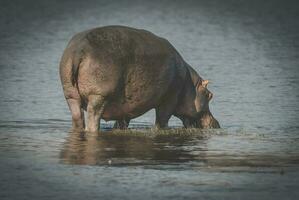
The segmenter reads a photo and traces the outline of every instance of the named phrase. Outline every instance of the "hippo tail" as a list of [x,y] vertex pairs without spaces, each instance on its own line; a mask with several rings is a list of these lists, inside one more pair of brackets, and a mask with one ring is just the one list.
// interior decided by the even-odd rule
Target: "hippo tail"
[[79,56],[79,59],[76,55],[74,59],[73,58],[71,73],[71,81],[73,86],[75,86],[76,85],[78,81],[79,67],[82,60]]
[[81,57],[79,57],[74,54],[70,53],[70,49],[66,49],[61,59],[60,64],[60,77],[63,85],[68,88],[75,87],[77,87],[79,70],[79,67],[82,60]]

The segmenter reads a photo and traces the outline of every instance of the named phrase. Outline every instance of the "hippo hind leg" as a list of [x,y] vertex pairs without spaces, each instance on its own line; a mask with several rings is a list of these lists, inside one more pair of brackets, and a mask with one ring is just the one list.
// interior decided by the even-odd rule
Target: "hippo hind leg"
[[84,112],[82,107],[81,100],[79,99],[71,98],[67,98],[67,102],[72,115],[72,124],[73,128],[72,128],[74,132],[81,131],[83,130],[85,126],[84,117]]
[[127,129],[129,125],[130,119],[124,119],[120,120],[117,120],[114,124],[113,128],[116,129]]
[[106,101],[104,97],[101,95],[91,95],[88,97],[87,112],[88,116],[87,117],[88,123],[87,121],[87,126],[86,131],[89,132],[96,132],[99,130],[100,126],[100,120],[104,111],[105,105],[106,105]]

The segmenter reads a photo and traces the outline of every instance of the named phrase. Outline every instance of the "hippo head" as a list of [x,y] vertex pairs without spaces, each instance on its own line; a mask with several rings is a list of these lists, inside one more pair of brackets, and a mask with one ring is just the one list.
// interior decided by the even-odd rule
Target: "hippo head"
[[209,109],[209,103],[213,96],[213,95],[207,88],[207,86],[209,82],[208,80],[202,80],[196,84],[196,96],[194,100],[194,103],[196,111],[196,116],[194,120],[193,121],[195,127],[202,128],[220,128],[218,121],[214,118]]
[[199,80],[201,81],[197,81],[194,87],[195,91],[187,95],[187,99],[184,108],[185,113],[184,115],[180,117],[182,119],[183,123],[186,128],[220,128],[220,126],[217,120],[215,119],[210,111],[209,107],[209,103],[213,96],[213,94],[209,91],[207,87],[209,82],[208,80]]

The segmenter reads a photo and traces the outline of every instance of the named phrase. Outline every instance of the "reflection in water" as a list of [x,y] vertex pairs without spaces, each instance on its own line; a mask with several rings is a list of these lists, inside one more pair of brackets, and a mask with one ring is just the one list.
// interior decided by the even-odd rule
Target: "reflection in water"
[[99,135],[91,135],[82,133],[80,134],[72,132],[68,137],[60,156],[64,163],[69,164],[106,165],[104,164],[119,165],[144,165],[148,164],[152,165],[165,163],[170,164],[193,161],[195,160],[204,162],[204,156],[198,158],[198,155],[193,154],[194,149],[191,147],[195,147],[194,143],[197,142],[196,149],[201,152],[205,152],[205,142],[200,135],[188,134],[183,135],[177,132],[173,134],[170,133],[166,134],[155,134],[151,132],[145,133],[138,133],[131,131],[128,132],[130,133],[113,131],[107,131]]
[[[174,128],[167,130],[157,131],[142,127],[135,129],[136,128],[125,131],[107,129],[99,135],[93,135],[82,133],[70,132],[66,141],[60,154],[61,161],[65,164],[92,165],[111,165],[115,166],[142,165],[166,165],[170,166],[175,164],[179,168],[198,167],[213,170],[227,167],[231,170],[240,170],[232,167],[242,168],[246,170],[252,167],[278,167],[293,166],[299,163],[297,148],[286,150],[278,149],[274,147],[281,139],[274,136],[267,138],[257,135],[253,138],[252,135],[227,133],[223,130],[219,129],[211,130],[185,129]],[[179,163],[185,164],[178,166]],[[286,153],[287,151],[294,153]]]

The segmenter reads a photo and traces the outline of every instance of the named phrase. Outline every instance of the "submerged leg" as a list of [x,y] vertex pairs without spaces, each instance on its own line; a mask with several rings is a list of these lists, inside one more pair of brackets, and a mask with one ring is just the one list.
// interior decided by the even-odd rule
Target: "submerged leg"
[[81,105],[81,100],[72,98],[68,98],[67,101],[68,105],[72,115],[72,127],[73,131],[80,131],[84,129],[85,128],[84,113],[83,109]]
[[100,121],[102,114],[103,114],[106,102],[103,96],[99,95],[90,95],[88,98],[88,103],[87,108],[88,118],[87,127],[86,131],[91,132],[96,132],[99,130],[100,126]]
[[129,125],[130,119],[125,119],[121,120],[117,120],[114,125],[113,128],[116,129],[127,129]]

